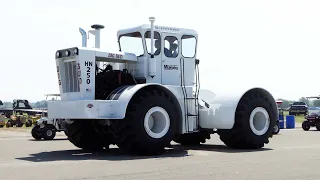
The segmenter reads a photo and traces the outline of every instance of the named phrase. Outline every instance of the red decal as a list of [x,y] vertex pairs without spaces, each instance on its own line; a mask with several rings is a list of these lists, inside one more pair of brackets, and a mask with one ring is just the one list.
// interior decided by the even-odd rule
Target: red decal
[[123,57],[124,56],[120,54],[116,54],[110,53],[108,54],[108,58],[122,59]]

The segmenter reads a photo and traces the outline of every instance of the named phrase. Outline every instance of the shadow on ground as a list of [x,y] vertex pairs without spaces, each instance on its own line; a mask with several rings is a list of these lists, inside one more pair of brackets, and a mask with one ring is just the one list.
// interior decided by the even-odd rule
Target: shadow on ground
[[39,140],[33,139],[29,139],[29,141],[39,142],[46,141],[55,141],[68,140],[67,138],[57,138],[50,140],[45,140],[43,139]]
[[34,162],[59,161],[64,161],[99,160],[119,161],[128,160],[134,160],[156,158],[158,159],[163,158],[176,158],[188,156],[194,156],[189,154],[188,155],[188,150],[209,151],[213,152],[232,153],[241,153],[259,151],[265,151],[273,149],[264,148],[256,150],[239,150],[231,149],[223,145],[209,145],[206,144],[197,146],[189,147],[184,147],[180,145],[172,145],[172,148],[166,150],[163,154],[156,156],[138,156],[128,155],[124,153],[118,148],[110,148],[109,151],[106,150],[98,152],[89,152],[77,149],[75,150],[64,150],[44,152],[32,154],[28,157],[21,157],[15,159]]

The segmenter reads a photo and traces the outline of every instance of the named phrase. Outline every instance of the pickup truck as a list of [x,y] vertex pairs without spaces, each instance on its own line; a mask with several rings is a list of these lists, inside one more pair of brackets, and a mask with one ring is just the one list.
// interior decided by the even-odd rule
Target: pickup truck
[[298,115],[302,114],[307,115],[308,111],[308,107],[306,103],[302,102],[294,102],[289,109],[289,115]]

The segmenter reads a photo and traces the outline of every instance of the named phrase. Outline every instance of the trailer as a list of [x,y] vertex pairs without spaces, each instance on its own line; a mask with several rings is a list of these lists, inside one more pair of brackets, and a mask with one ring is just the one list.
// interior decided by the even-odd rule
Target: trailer
[[117,36],[119,47],[119,52],[104,51],[100,47],[100,32],[105,26],[97,24],[92,25],[89,33],[95,36],[95,48],[87,48],[87,33],[83,28],[78,28],[82,36],[82,47],[73,47],[57,50],[55,56],[59,89],[61,97],[61,101],[48,101],[48,117],[55,119],[65,119],[67,132],[69,141],[77,147],[86,150],[97,150],[108,149],[111,144],[115,144],[122,150],[127,153],[139,155],[154,155],[164,152],[165,148],[170,146],[172,141],[179,143],[184,146],[205,143],[215,132],[228,147],[242,149],[258,149],[264,147],[273,135],[273,129],[278,118],[278,112],[275,100],[270,92],[260,87],[252,87],[242,91],[235,88],[233,93],[216,94],[209,90],[200,89],[199,67],[200,61],[197,57],[198,33],[191,29],[154,25],[155,17],[149,17],[150,23],[131,28],[119,30]]

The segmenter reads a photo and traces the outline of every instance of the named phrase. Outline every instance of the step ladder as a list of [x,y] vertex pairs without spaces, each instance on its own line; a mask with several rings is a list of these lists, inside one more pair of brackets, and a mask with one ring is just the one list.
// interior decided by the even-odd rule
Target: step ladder
[[181,75],[181,86],[184,98],[184,108],[185,124],[185,128],[187,133],[190,133],[199,131],[199,104],[198,99],[199,89],[200,87],[198,81],[199,83],[199,74],[198,67],[199,61],[196,60],[195,66],[196,72],[196,79],[195,86],[196,88],[194,92],[188,94],[186,88],[185,84],[184,65],[184,58],[180,58],[180,64],[182,64],[181,69],[180,67]]

